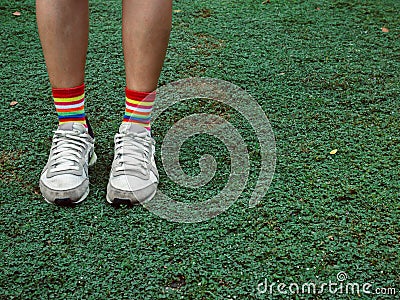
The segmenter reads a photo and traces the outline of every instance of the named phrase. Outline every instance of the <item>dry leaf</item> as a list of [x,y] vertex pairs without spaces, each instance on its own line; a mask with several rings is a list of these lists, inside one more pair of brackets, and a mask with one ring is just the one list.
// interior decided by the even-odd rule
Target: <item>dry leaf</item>
[[337,153],[338,151],[338,149],[335,149],[331,151],[330,154],[333,155]]
[[22,12],[16,11],[12,14],[15,16],[19,16],[22,14],[20,13]]
[[349,193],[352,195],[357,194],[357,191],[354,189],[349,189]]
[[319,11],[320,9],[320,7],[317,7],[316,10]]
[[261,3],[263,4],[267,4],[271,3],[270,0],[266,0]]
[[382,32],[387,33],[389,32],[389,29],[385,27],[380,28],[382,29]]
[[18,104],[18,102],[16,101],[12,101],[11,103],[10,101],[10,106],[14,106]]
[[180,9],[176,10],[173,10],[174,13],[178,13],[182,12],[182,10],[178,10]]

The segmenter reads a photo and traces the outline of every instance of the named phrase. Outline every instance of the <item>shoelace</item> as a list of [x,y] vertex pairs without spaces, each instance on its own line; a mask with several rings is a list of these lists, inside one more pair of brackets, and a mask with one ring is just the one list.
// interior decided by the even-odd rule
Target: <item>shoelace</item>
[[86,148],[88,144],[86,137],[86,134],[83,134],[72,131],[56,130],[54,135],[53,142],[52,153],[53,153],[50,164],[49,172],[59,172],[75,170],[79,170],[80,168],[79,164]]
[[136,170],[140,172],[145,175],[147,171],[147,166],[149,162],[150,153],[150,149],[153,143],[151,138],[145,133],[117,133],[115,137],[115,171]]

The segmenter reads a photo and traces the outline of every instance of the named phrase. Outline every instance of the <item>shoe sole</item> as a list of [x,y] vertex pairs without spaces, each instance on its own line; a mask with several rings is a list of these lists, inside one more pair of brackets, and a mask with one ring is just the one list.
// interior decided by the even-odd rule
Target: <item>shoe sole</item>
[[[84,193],[81,198],[76,201],[73,201],[69,198],[57,198],[53,201],[51,201],[43,197],[46,202],[50,204],[54,204],[58,206],[69,207],[71,207],[81,203],[82,202],[86,199],[90,191],[89,186]],[[88,167],[89,167],[93,166],[96,162],[97,160],[97,156],[95,152],[93,150],[93,153],[90,158],[88,165]]]
[[135,206],[139,205],[143,202],[144,203],[151,200],[155,196],[157,189],[156,191],[146,199],[142,201],[142,202],[135,199],[135,200],[119,198],[115,198],[111,200],[108,195],[107,193],[106,198],[106,199],[108,203],[114,206],[126,205],[129,206]]
[[84,201],[87,197],[89,193],[90,189],[88,187],[87,189],[81,198],[76,201],[73,201],[69,198],[56,198],[53,202],[43,197],[46,202],[50,204],[53,204],[57,206],[66,207],[72,207],[79,204]]

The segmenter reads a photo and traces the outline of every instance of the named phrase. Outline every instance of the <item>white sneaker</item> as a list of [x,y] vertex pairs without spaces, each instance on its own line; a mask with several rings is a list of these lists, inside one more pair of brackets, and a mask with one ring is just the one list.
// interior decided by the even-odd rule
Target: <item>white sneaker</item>
[[39,185],[42,194],[47,202],[65,206],[73,205],[82,202],[87,196],[89,192],[89,184],[88,167],[94,164],[97,158],[94,152],[94,139],[83,125],[79,123],[67,123],[61,125],[55,132],[48,161],[41,174]]
[[154,158],[155,148],[155,142],[146,129],[139,125],[124,123],[120,125],[119,132],[114,137],[115,147],[114,160],[112,164],[109,181],[107,188],[107,201],[111,204],[119,205],[120,204],[138,204],[152,199],[156,193],[158,184],[159,177]]

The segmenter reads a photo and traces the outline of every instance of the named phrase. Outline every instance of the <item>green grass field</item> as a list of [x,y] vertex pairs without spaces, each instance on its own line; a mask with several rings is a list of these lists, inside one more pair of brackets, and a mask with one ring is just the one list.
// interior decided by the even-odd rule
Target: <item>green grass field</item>
[[[204,0],[197,1],[179,0],[174,2],[173,30],[160,85],[191,77],[208,77],[222,79],[238,85],[254,97],[267,115],[275,134],[277,155],[275,176],[267,193],[259,205],[250,210],[247,202],[254,188],[259,168],[259,145],[245,119],[228,108],[195,100],[171,109],[164,115],[165,121],[153,124],[153,134],[159,146],[172,123],[194,112],[214,113],[229,119],[246,138],[252,164],[247,189],[228,211],[206,222],[191,224],[173,223],[160,218],[142,207],[116,209],[106,204],[105,193],[110,165],[113,157],[113,139],[123,115],[124,66],[121,45],[121,1],[92,0],[90,4],[91,24],[86,83],[87,110],[96,135],[98,162],[91,172],[91,193],[83,204],[74,208],[56,208],[43,202],[38,187],[39,175],[46,161],[57,121],[36,27],[34,1],[0,1],[1,37],[1,114],[0,277],[0,299],[366,299],[398,298],[400,294],[400,112],[399,108],[400,24],[398,0],[322,0],[314,1],[276,0],[263,4],[261,0],[218,1]],[[161,179],[160,189],[180,201],[203,201],[221,191],[229,175],[229,154],[216,138],[201,135],[188,142],[180,157],[185,170],[194,175],[198,170],[198,158],[205,153],[214,154],[220,166],[215,179],[203,189],[193,190],[178,186],[167,177],[157,153]],[[396,288],[396,296],[335,293],[284,295],[276,291],[278,283],[336,282],[339,271],[349,275],[345,283],[372,283],[371,291],[380,288]],[[257,285],[266,281],[276,283],[274,295],[258,293]],[[20,11],[22,16],[13,16],[13,11]],[[329,154],[332,149],[339,149],[335,155]]]

